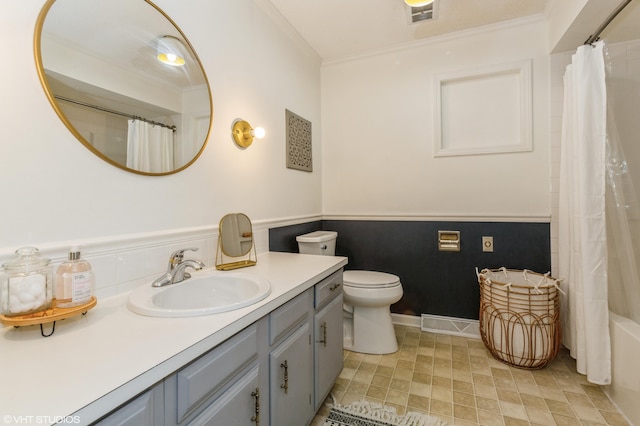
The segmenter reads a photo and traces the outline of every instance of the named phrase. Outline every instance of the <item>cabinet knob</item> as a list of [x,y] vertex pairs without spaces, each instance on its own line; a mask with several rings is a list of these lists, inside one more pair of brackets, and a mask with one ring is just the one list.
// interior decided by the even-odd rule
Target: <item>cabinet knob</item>
[[330,287],[330,291],[334,291],[339,288],[341,284],[339,283],[337,283],[335,284]]

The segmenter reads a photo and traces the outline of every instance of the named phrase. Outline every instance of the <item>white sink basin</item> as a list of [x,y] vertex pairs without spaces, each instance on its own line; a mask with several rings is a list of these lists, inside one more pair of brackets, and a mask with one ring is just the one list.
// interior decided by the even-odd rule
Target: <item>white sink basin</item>
[[128,308],[135,313],[142,315],[160,317],[186,317],[201,316],[230,311],[251,305],[267,297],[270,293],[270,285],[268,281],[259,277],[245,273],[210,271],[192,272],[192,277],[180,283],[167,285],[163,287],[153,287],[149,284],[134,290],[129,297]]

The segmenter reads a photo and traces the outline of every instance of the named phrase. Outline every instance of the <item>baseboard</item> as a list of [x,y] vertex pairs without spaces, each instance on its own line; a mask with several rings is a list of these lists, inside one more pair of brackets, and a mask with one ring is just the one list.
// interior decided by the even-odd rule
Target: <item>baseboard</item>
[[430,332],[460,336],[480,339],[479,321],[474,320],[425,314],[422,314],[421,319],[421,330]]
[[391,315],[394,325],[398,325],[419,328],[423,331],[442,334],[454,335],[464,337],[480,339],[479,324],[478,320],[473,320],[451,317],[423,314],[420,316],[414,316],[401,314],[391,313]]
[[420,316],[415,316],[393,313],[391,314],[394,325],[399,325],[419,328],[424,331],[441,334],[445,334],[471,338],[480,339],[479,321],[459,318],[424,314]]
[[420,328],[421,326],[421,318],[417,316],[408,315],[393,313],[391,313],[392,320],[395,325],[399,325]]

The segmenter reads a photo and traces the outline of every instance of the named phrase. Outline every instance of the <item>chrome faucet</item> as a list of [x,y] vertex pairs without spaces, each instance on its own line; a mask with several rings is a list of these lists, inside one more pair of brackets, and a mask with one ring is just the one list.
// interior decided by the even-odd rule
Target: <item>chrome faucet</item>
[[204,263],[194,259],[183,260],[185,251],[197,251],[199,248],[186,248],[175,251],[171,254],[168,265],[167,272],[155,280],[152,284],[153,287],[159,287],[180,282],[186,279],[190,278],[190,274],[184,271],[188,267],[192,268],[195,270],[199,270],[205,267]]

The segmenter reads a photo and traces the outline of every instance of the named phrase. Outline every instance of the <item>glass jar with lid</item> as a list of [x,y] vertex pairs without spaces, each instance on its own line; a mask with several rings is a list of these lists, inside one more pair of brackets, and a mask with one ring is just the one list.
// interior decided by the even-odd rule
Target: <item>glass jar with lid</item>
[[1,277],[0,308],[0,313],[6,316],[17,316],[45,310],[51,306],[53,295],[53,287],[50,260],[40,256],[37,247],[24,247],[16,250],[17,258],[3,264],[4,272]]

